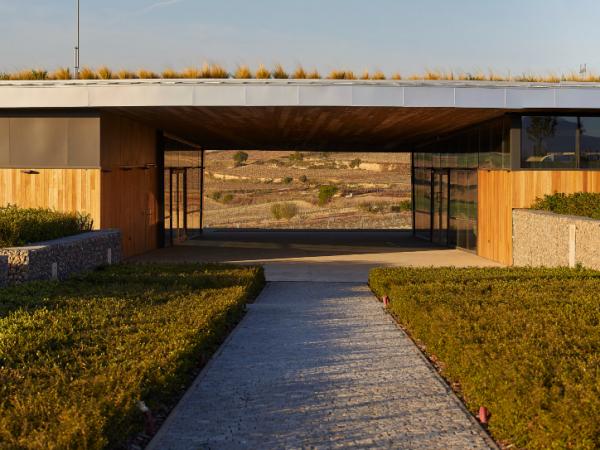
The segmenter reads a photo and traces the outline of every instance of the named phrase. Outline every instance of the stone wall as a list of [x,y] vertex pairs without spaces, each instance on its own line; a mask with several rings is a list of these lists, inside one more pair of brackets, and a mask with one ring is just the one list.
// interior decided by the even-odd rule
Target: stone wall
[[8,280],[8,257],[5,255],[0,255],[0,287],[1,287],[7,284]]
[[578,264],[590,268],[600,270],[600,220],[596,220],[577,216],[560,215],[544,211],[521,209],[514,209],[513,214],[513,265],[518,266],[544,266],[551,267],[564,266],[573,267]]
[[50,241],[37,243],[22,247],[0,248],[0,285],[2,285],[3,259],[6,263],[4,273],[4,284],[12,284],[35,280],[64,279],[74,274],[95,268],[99,266],[116,263],[121,260],[121,233],[117,230],[102,230],[89,232]]

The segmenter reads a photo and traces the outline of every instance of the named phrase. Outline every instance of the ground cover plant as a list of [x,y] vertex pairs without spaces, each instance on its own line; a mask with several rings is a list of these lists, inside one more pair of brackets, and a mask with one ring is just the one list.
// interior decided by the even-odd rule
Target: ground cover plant
[[600,220],[600,193],[588,193],[580,192],[571,194],[558,193],[544,196],[544,198],[538,199],[532,206],[533,209],[549,211],[559,214],[582,216]]
[[60,212],[41,208],[22,208],[12,205],[0,208],[0,247],[20,246],[31,243],[49,240],[77,234],[92,230],[92,218],[86,214]]
[[107,268],[62,283],[38,282],[0,290],[0,448],[52,449],[121,447],[129,437],[143,429],[143,418],[135,403],[141,399],[155,412],[168,409],[189,383],[199,367],[208,359],[243,314],[245,303],[257,295],[264,281],[262,268],[188,264],[184,265],[124,265]]
[[372,270],[369,285],[378,296],[388,295],[390,299],[389,311],[417,342],[439,367],[443,376],[457,389],[471,411],[475,414],[480,406],[486,406],[491,412],[489,430],[498,441],[512,444],[518,448],[546,449],[551,448],[591,449],[600,447],[600,423],[597,419],[600,402],[600,272],[585,269],[513,268],[463,269],[446,268],[385,268]]

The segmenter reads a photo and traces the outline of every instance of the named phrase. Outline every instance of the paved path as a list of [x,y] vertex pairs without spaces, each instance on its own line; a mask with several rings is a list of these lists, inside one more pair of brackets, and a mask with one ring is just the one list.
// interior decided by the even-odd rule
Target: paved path
[[490,448],[493,444],[442,381],[405,334],[396,327],[364,284],[341,283],[273,282],[268,284],[256,303],[250,305],[248,314],[200,375],[151,443],[150,449],[248,448],[255,449],[286,448],[334,448],[347,447],[374,448],[449,449]]

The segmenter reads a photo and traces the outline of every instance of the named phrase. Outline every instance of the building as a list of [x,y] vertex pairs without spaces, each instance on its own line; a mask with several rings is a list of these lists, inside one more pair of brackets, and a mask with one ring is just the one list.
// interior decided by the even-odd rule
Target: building
[[181,229],[201,227],[201,197],[194,205],[185,192],[189,183],[202,183],[202,149],[269,149],[412,152],[414,234],[442,245],[457,246],[506,264],[512,264],[512,208],[528,207],[537,197],[556,192],[600,191],[600,85],[589,83],[564,83],[458,82],[310,80],[140,80],[0,81],[0,203],[90,212],[97,228],[117,227],[122,230],[125,255],[139,254],[179,238]]

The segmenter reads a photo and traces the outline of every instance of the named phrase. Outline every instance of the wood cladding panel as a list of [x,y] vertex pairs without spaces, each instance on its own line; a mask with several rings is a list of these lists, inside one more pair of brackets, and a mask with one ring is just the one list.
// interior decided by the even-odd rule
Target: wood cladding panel
[[227,107],[178,107],[113,108],[109,109],[154,127],[159,128],[210,149],[263,149],[379,151],[388,150],[411,150],[414,144],[502,115],[506,111],[489,109],[372,107]]
[[481,256],[508,265],[512,265],[512,177],[510,171],[496,171],[478,170],[478,218],[477,253]]
[[101,222],[103,228],[119,228],[122,233],[124,255],[129,256],[144,253],[157,247],[158,225],[158,182],[156,150],[156,134],[154,129],[127,118],[108,114],[102,115],[101,148],[102,174],[101,178],[102,188],[101,199],[102,203]]
[[590,192],[600,192],[600,171],[585,171],[581,170],[559,171],[495,171],[479,170],[478,178],[478,254],[483,257],[497,261],[512,266],[512,208],[530,208],[536,199],[548,194],[561,193]]
[[101,174],[99,169],[0,169],[0,205],[15,204],[22,207],[40,207],[69,212],[81,212],[90,214],[94,221],[94,228],[99,228],[101,223],[100,205],[101,191]]

